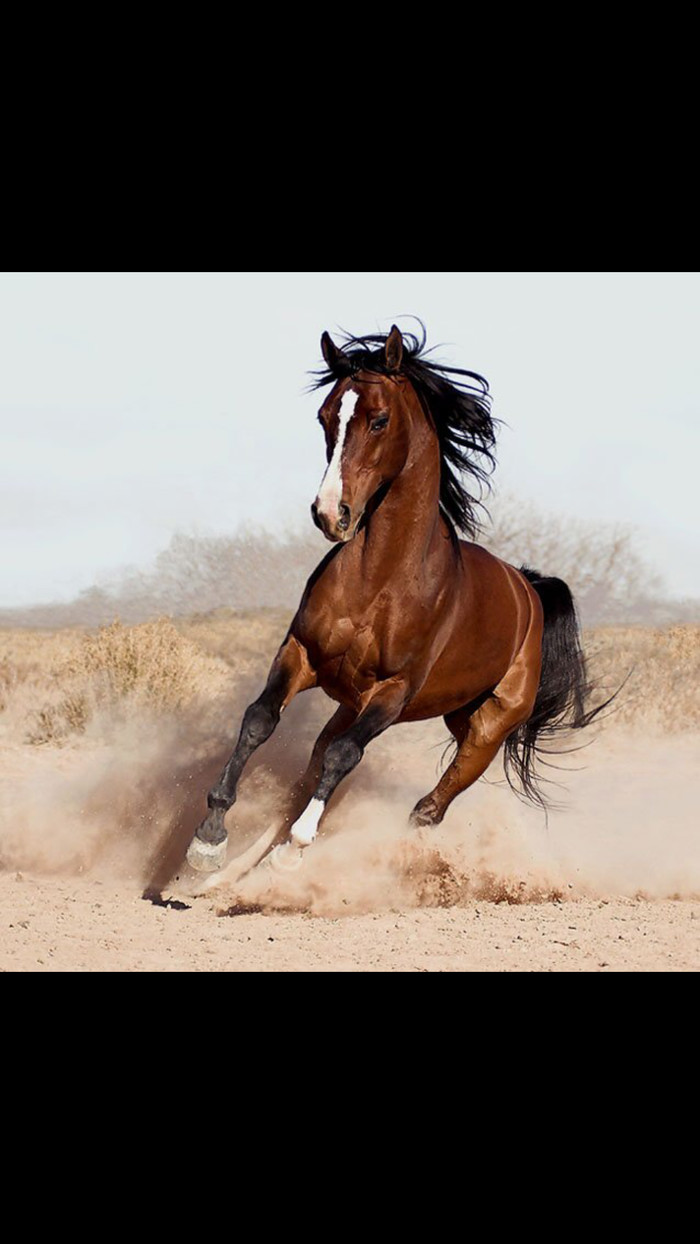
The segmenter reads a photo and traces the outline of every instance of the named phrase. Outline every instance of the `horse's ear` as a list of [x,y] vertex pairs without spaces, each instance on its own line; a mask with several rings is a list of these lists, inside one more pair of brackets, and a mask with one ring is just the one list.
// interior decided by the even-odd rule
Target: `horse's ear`
[[399,369],[401,365],[403,356],[403,349],[402,334],[397,326],[393,325],[385,343],[385,360],[388,371],[395,371]]
[[342,357],[342,353],[335,344],[327,331],[324,331],[321,338],[321,348],[323,356],[329,370],[333,373],[337,368]]

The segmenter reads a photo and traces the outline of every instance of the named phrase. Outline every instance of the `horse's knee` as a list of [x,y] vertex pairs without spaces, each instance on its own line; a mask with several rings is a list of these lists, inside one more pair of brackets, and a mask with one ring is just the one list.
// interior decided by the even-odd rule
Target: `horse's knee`
[[363,754],[363,749],[354,739],[341,737],[330,743],[325,752],[321,779],[316,793],[317,797],[325,802],[338,784],[359,762]]
[[274,730],[279,721],[280,715],[279,709],[275,710],[268,701],[262,699],[249,706],[244,715],[241,730],[241,742],[244,746],[257,747],[267,740]]

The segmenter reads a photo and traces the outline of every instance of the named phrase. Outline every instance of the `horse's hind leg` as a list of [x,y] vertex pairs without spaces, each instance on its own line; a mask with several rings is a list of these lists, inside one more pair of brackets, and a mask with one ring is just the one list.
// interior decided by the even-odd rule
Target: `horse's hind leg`
[[313,686],[316,680],[305,650],[293,636],[289,636],[282,645],[272,665],[265,689],[255,702],[248,707],[245,713],[236,747],[218,781],[207,796],[209,812],[196,831],[187,852],[187,860],[194,869],[201,872],[214,872],[224,863],[227,837],[224,821],[226,813],[235,802],[238,781],[249,758],[258,747],[270,737],[279,722],[282,711],[296,694]]
[[444,717],[445,723],[456,742],[457,752],[435,789],[420,800],[411,812],[410,823],[415,826],[422,826],[438,824],[442,821],[448,806],[464,786],[457,787],[458,776],[457,771],[460,750],[467,737],[473,714],[467,708],[456,711]]
[[540,676],[540,661],[529,664],[522,649],[520,654],[490,696],[471,714],[468,709],[461,709],[445,717],[445,722],[456,740],[458,747],[457,754],[432,792],[419,801],[411,813],[410,823],[417,826],[440,824],[453,799],[478,779],[495,757],[506,738],[532,714]]

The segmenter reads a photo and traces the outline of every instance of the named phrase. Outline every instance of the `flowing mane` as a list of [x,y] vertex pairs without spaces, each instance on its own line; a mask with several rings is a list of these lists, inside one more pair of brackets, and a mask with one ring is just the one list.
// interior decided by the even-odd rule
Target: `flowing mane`
[[[426,414],[438,437],[441,461],[440,508],[452,531],[474,538],[482,525],[477,511],[484,508],[482,499],[489,490],[489,477],[495,466],[496,419],[491,415],[488,382],[478,373],[437,363],[427,358],[425,327],[420,320],[422,336],[403,332],[403,359],[398,372],[389,372],[386,365],[384,347],[388,334],[377,333],[358,336],[344,335],[335,366],[311,373],[315,378],[310,388],[317,389],[360,372],[376,373],[390,377],[403,374],[411,381]],[[478,496],[471,495],[463,481],[463,475],[478,486]],[[472,383],[450,377],[467,377]]]

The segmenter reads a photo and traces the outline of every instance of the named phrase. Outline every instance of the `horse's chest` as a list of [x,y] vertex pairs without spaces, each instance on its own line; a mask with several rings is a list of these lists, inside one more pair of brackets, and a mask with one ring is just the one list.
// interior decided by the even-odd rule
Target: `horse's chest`
[[370,625],[359,625],[348,618],[334,618],[309,644],[310,655],[317,673],[319,685],[335,698],[353,703],[382,676],[382,653],[375,629]]

